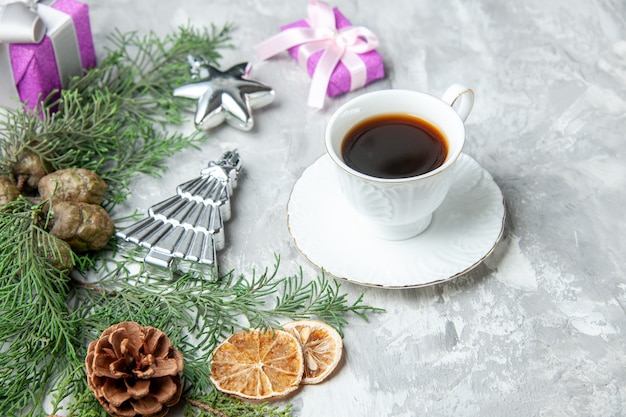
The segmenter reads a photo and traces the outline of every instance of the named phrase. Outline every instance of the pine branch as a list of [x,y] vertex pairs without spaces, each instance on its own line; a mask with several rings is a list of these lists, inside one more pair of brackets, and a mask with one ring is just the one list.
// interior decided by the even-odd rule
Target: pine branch
[[[363,304],[360,297],[353,303],[348,302],[346,294],[340,294],[340,284],[330,282],[323,276],[306,283],[301,272],[294,276],[278,277],[279,258],[272,270],[249,279],[231,272],[222,277],[185,274],[173,282],[149,278],[143,268],[132,272],[126,259],[122,258],[101,269],[96,281],[74,278],[75,285],[70,296],[70,305],[81,324],[81,339],[78,349],[79,356],[84,357],[89,341],[97,339],[102,330],[113,323],[129,320],[160,328],[185,357],[184,379],[189,403],[184,415],[203,417],[226,415],[231,416],[267,416],[290,417],[290,406],[283,410],[263,404],[249,404],[233,399],[214,390],[210,381],[209,365],[211,353],[220,342],[239,328],[256,327],[278,327],[280,323],[293,318],[329,317],[340,318],[333,323],[341,330],[347,322],[346,315],[352,313],[366,319],[365,313],[380,310]],[[68,396],[72,398],[67,416],[99,416],[102,409],[86,385],[82,363],[74,361],[67,364],[66,377],[57,383],[54,393],[56,413]],[[133,257],[138,254],[121,252],[120,256]]]
[[250,279],[232,272],[220,277],[186,274],[173,281],[151,278],[141,269],[133,273],[126,266],[126,260],[113,262],[105,272],[101,271],[97,282],[76,281],[81,285],[75,286],[72,299],[76,315],[81,318],[85,326],[81,332],[90,340],[84,340],[83,344],[98,337],[99,333],[112,323],[129,320],[159,328],[167,334],[186,359],[184,377],[188,390],[192,393],[200,393],[210,387],[208,363],[212,352],[221,341],[239,328],[276,328],[286,321],[302,318],[317,318],[328,322],[341,332],[350,313],[366,320],[366,313],[383,311],[363,304],[361,296],[350,304],[346,293],[341,293],[339,283],[330,281],[323,276],[306,282],[301,271],[298,275],[279,277],[279,257],[274,267],[257,276],[254,272]]
[[341,292],[339,282],[335,280],[331,281],[327,279],[323,270],[321,276],[316,280],[305,283],[302,276],[302,269],[299,274],[282,283],[283,287],[282,296],[276,298],[276,304],[271,314],[280,314],[295,320],[314,316],[332,325],[343,337],[343,327],[349,323],[344,317],[351,312],[367,322],[367,312],[382,312],[383,309],[368,306],[363,304],[363,294],[350,304],[347,299],[347,294]]
[[[52,413],[73,416],[103,417],[107,416],[85,381],[84,360],[89,342],[98,338],[105,328],[122,321],[134,321],[163,330],[185,357],[184,384],[191,403],[185,415],[203,417],[223,413],[229,416],[290,416],[290,406],[283,410],[262,404],[247,404],[218,393],[211,385],[208,365],[212,351],[225,338],[240,328],[274,328],[289,319],[316,317],[333,325],[341,332],[351,314],[362,319],[369,313],[381,310],[365,305],[361,296],[350,302],[338,283],[322,276],[312,280],[304,279],[301,269],[296,276],[278,277],[279,258],[273,268],[250,278],[231,272],[223,276],[186,274],[173,281],[153,280],[143,269],[138,250],[119,250],[113,243],[105,251],[78,256],[65,254],[59,243],[41,227],[45,220],[42,207],[22,198],[0,208],[0,383],[0,416],[41,416],[49,414],[41,408],[45,398],[52,401]],[[15,111],[0,120],[0,175],[11,175],[13,165],[24,151],[38,155],[52,170],[78,166],[96,171],[109,185],[105,206],[108,210],[127,197],[131,178],[139,173],[157,175],[165,169],[163,163],[166,157],[186,147],[195,146],[205,137],[170,133],[167,126],[180,124],[189,102],[171,96],[172,89],[190,81],[187,54],[201,55],[211,62],[219,59],[219,48],[229,47],[229,26],[209,32],[183,28],[176,34],[160,39],[153,34],[144,35],[115,33],[112,37],[113,49],[98,67],[73,80],[69,88],[36,112]],[[67,255],[74,268],[71,277],[57,265]]]
[[190,81],[191,75],[186,56],[191,53],[203,56],[212,63],[221,57],[217,49],[230,47],[229,26],[223,28],[200,31],[182,27],[178,32],[161,39],[152,33],[142,37],[135,33],[114,33],[111,38],[115,50],[111,51],[98,67],[89,70],[81,77],[72,78],[68,89],[61,91],[59,98],[34,111],[16,110],[8,113],[0,122],[0,174],[9,175],[13,164],[25,149],[37,154],[51,170],[75,167],[82,167],[96,172],[109,184],[110,190],[107,196],[109,208],[127,198],[130,179],[139,173],[157,174],[164,171],[164,159],[185,148],[197,146],[206,136],[199,134],[185,135],[170,132],[164,127],[183,124],[183,115],[194,103],[172,95],[173,89]]
[[[110,209],[128,196],[130,179],[141,172],[155,175],[163,171],[165,158],[204,139],[199,135],[186,136],[168,133],[166,126],[183,123],[183,112],[189,103],[171,97],[171,91],[191,78],[186,57],[187,53],[193,52],[214,61],[220,57],[218,49],[228,47],[230,29],[227,25],[222,30],[202,31],[185,28],[161,40],[152,33],[142,38],[134,34],[114,34],[113,45],[119,50],[110,53],[98,67],[89,71],[81,78],[74,78],[56,101],[49,101],[35,111],[20,109],[4,113],[0,119],[0,175],[11,177],[14,164],[25,151],[33,152],[52,170],[73,167],[87,168],[100,173],[109,185],[106,207]],[[0,211],[0,358],[0,380],[4,389],[0,393],[0,416],[38,416],[43,414],[41,404],[51,385],[73,365],[82,367],[83,350],[85,334],[85,317],[79,316],[67,306],[73,286],[65,271],[59,270],[53,261],[61,255],[60,247],[48,233],[40,227],[41,209],[22,199],[2,207]],[[82,269],[95,266],[92,253],[71,260]],[[80,395],[80,390],[68,388],[67,392]],[[76,386],[73,378],[65,388]]]
[[268,403],[252,404],[242,402],[220,393],[214,390],[208,394],[197,398],[186,398],[188,405],[185,411],[185,417],[235,417],[239,416],[256,417],[291,417],[291,405],[286,406],[282,411],[279,407],[272,407]]
[[75,347],[79,343],[76,334],[79,324],[67,309],[66,300],[71,288],[67,276],[53,266],[53,261],[41,248],[56,254],[51,236],[38,226],[39,206],[32,207],[25,199],[4,205],[0,211],[0,277],[0,345],[3,351],[0,357],[0,377],[3,387],[0,397],[3,415],[38,415],[45,391],[43,387],[47,385],[51,376],[61,372],[65,368],[66,357],[70,360],[77,358]]

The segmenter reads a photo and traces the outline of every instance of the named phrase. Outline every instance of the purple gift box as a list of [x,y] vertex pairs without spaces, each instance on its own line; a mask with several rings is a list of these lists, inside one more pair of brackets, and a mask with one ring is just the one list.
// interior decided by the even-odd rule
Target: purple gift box
[[[330,97],[351,91],[351,74],[347,67],[340,61],[333,71],[329,83],[326,93]],[[365,84],[368,84],[376,80],[384,77],[384,69],[382,57],[375,49],[358,55],[365,65],[366,69],[366,77]],[[312,77],[324,51],[320,50],[315,52],[306,58],[306,67],[309,75]],[[337,8],[333,8],[336,24],[336,29],[339,30],[353,26],[350,22]],[[310,26],[306,19],[303,19],[281,27],[281,32],[291,28],[308,28]],[[299,61],[299,50],[303,46],[300,45],[287,49],[291,56],[297,61]],[[299,63],[304,66],[304,63]]]
[[95,67],[96,61],[87,5],[74,0],[50,0],[41,2],[37,6],[36,13],[43,23],[46,29],[45,37],[38,43],[0,43],[0,106],[14,108],[20,105],[17,100],[26,103],[31,109],[36,107],[39,101],[44,99],[52,92],[66,87],[70,77],[82,74],[85,68]]

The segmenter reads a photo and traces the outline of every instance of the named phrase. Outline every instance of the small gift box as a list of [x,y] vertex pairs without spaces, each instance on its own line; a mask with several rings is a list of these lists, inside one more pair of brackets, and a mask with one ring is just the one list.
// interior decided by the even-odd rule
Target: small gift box
[[36,4],[32,1],[28,4],[17,1],[0,6],[0,106],[14,108],[20,106],[20,100],[33,109],[52,92],[66,87],[71,77],[82,74],[84,68],[95,67],[96,61],[87,5],[74,0],[45,0]]
[[360,88],[373,81],[384,77],[383,61],[379,53],[375,50],[378,45],[378,38],[368,28],[352,26],[349,20],[336,8],[332,8],[322,1],[310,0],[307,8],[308,17],[282,27],[280,33],[257,45],[256,50],[261,59],[266,59],[286,49],[296,61],[307,70],[312,79],[308,103],[313,107],[322,108],[325,94],[330,97]]

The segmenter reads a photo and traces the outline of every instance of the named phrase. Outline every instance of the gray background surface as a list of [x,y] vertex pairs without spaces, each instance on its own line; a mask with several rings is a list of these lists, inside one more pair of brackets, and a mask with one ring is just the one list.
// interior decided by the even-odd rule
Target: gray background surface
[[[327,101],[325,109],[317,111],[306,106],[310,77],[286,53],[262,63],[254,55],[253,45],[277,32],[280,26],[306,16],[306,1],[158,0],[88,0],[97,52],[103,57],[108,35],[115,29],[165,34],[190,21],[195,26],[235,24],[234,49],[224,51],[223,69],[244,60],[254,63],[252,78],[271,85],[278,95],[272,105],[254,112],[256,125],[252,132],[242,132],[227,126],[215,128],[200,152],[190,150],[174,156],[163,179],[138,178],[133,186],[136,191],[124,209],[145,209],[173,193],[177,184],[196,176],[205,165],[228,149],[239,148],[245,168],[233,199],[233,217],[226,225],[227,248],[217,254],[221,268],[247,274],[273,265],[275,253],[281,255],[281,275],[297,274],[301,265],[307,278],[319,273],[297,250],[288,232],[286,207],[291,189],[305,168],[324,153],[322,133],[329,116],[344,102],[364,92],[390,88],[414,89],[440,96],[452,82],[474,87],[478,99],[467,123],[468,141],[465,151],[490,171],[506,197],[508,213],[504,237],[492,255],[480,266],[456,280],[429,288],[391,291],[342,283],[342,288],[354,297],[365,291],[367,303],[387,309],[364,322],[354,317],[345,332],[345,360],[337,374],[322,385],[305,387],[290,399],[298,416],[626,416],[626,292],[624,243],[626,194],[625,134],[626,126],[626,3],[621,0],[530,0],[511,2],[488,0],[388,0],[383,2],[344,0],[332,1],[354,24],[366,26],[378,34],[387,77],[360,90]],[[186,131],[193,131],[191,116]],[[179,408],[172,415],[183,416]]]

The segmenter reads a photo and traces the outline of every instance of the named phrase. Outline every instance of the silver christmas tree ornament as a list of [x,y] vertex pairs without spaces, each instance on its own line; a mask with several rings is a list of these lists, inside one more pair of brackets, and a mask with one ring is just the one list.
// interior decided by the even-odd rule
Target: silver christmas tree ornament
[[149,208],[148,212],[149,216],[117,232],[115,236],[146,249],[147,253],[144,258],[145,265],[151,274],[171,278],[176,274],[193,271],[203,274],[213,272],[216,267],[216,251],[222,250],[225,244],[223,223],[231,218],[230,198],[237,185],[237,178],[241,168],[239,153],[235,150],[226,152],[219,161],[213,161],[202,171],[200,176],[178,186],[175,195]]

